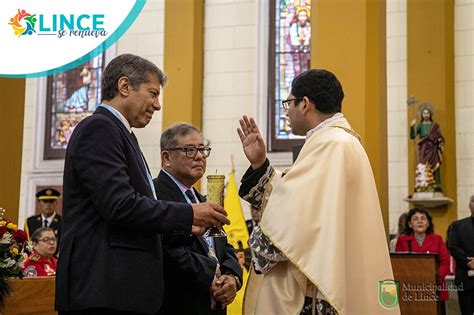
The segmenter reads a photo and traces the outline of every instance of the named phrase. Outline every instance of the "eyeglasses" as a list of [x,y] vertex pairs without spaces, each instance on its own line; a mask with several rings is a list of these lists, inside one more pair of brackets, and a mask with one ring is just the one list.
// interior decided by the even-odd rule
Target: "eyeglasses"
[[46,243],[55,242],[57,242],[58,239],[55,237],[49,238],[51,237],[47,237],[43,238],[38,240],[38,241]]
[[198,150],[201,153],[204,158],[205,158],[209,157],[211,150],[211,148],[209,147],[178,147],[174,148],[169,148],[165,150],[172,151],[179,150],[185,152],[186,156],[189,158],[195,158],[197,154]]
[[284,100],[281,102],[282,106],[282,107],[284,110],[288,110],[290,106],[290,102],[293,101],[297,102],[295,104],[300,101],[304,99],[301,97],[302,98],[297,98]]

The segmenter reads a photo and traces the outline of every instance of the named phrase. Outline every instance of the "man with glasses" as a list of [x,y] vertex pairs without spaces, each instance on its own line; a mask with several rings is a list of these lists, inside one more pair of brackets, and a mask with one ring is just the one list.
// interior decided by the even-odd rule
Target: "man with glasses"
[[370,163],[358,136],[341,112],[342,102],[344,95],[341,84],[330,71],[314,69],[302,73],[293,80],[289,98],[281,104],[285,108],[294,135],[306,136],[305,143],[293,165],[281,175],[270,164],[266,154],[266,146],[254,120],[245,116],[240,120],[239,134],[245,154],[251,165],[243,177],[238,195],[263,211],[262,221],[254,229],[249,241],[255,270],[263,275],[258,284],[252,280],[258,278],[250,276],[248,288],[253,287],[254,291],[246,290],[245,309],[253,314],[327,314],[399,314],[398,305],[393,303],[391,312],[386,310],[379,304],[377,291],[385,301],[396,301],[396,295],[386,288],[379,288],[379,282],[393,278],[392,270],[379,202]]
[[51,228],[46,227],[42,227],[34,231],[31,237],[33,253],[29,255],[23,266],[22,272],[25,277],[52,276],[56,274],[56,266],[57,260],[54,256],[57,248],[57,242],[58,240]]
[[[165,295],[162,311],[165,314],[225,314],[225,307],[232,302],[241,286],[242,280],[242,271],[234,250],[225,237],[211,238],[205,238],[200,236],[205,230],[195,227],[195,234],[181,235],[163,235],[164,253]],[[182,123],[171,126],[162,132],[160,144],[161,150],[162,169],[154,182],[158,199],[192,204],[205,202],[205,198],[192,186],[204,175],[206,168],[206,162],[211,152],[211,148],[205,145],[200,130],[192,125]]]

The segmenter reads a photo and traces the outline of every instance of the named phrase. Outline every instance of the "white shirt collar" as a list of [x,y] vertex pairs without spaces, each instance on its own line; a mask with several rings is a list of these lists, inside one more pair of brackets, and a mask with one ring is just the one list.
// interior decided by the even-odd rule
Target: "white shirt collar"
[[184,185],[176,179],[173,175],[166,171],[167,170],[162,169],[164,173],[168,175],[175,183],[178,186],[182,193],[185,197],[189,204],[190,202],[190,201],[186,194],[187,189],[188,190],[191,190],[192,194],[193,194],[196,201],[196,203],[200,203],[199,200],[196,195],[193,188],[189,188]]
[[344,115],[340,112],[332,116],[333,117],[328,118],[320,123],[315,127],[307,132],[306,136],[306,140],[310,138],[313,134],[324,127],[332,124],[336,122],[345,120]]
[[111,105],[102,103],[101,105],[113,113],[119,116],[120,119],[119,119],[130,133],[132,133],[131,127],[129,122],[128,121],[121,112],[112,106]]
[[128,121],[123,115],[120,111],[117,110],[117,112],[120,117],[122,122],[129,132],[132,133],[131,127],[129,122]]
[[52,215],[51,216],[47,218],[42,214],[41,213],[42,221],[42,226],[45,219],[46,220],[48,221],[48,227],[50,226],[56,215],[56,213],[52,213],[54,214]]

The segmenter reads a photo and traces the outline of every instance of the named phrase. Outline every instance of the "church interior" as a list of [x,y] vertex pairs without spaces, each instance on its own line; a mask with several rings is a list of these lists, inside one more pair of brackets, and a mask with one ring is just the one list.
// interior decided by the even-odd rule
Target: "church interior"
[[[82,66],[54,76],[22,79],[0,78],[0,165],[0,207],[6,209],[5,216],[22,228],[27,218],[39,212],[35,193],[49,186],[62,192],[65,149],[70,135],[79,121],[92,114],[100,102],[100,80],[103,67],[115,56],[128,52],[149,59],[167,74],[168,80],[161,97],[162,108],[147,127],[134,130],[154,178],[161,170],[160,137],[162,130],[177,122],[186,122],[199,127],[212,152],[207,161],[207,174],[229,174],[234,166],[237,185],[249,166],[236,131],[242,114],[254,117],[267,144],[268,156],[272,164],[283,170],[291,166],[294,159],[292,147],[303,144],[304,138],[293,135],[280,105],[288,96],[291,80],[300,73],[311,68],[329,69],[341,80],[345,95],[342,111],[360,136],[370,161],[377,188],[388,242],[397,234],[399,217],[413,207],[425,207],[432,217],[436,233],[445,239],[448,227],[454,221],[470,216],[469,201],[474,191],[474,0],[186,0],[149,0],[133,25],[114,45]],[[421,154],[419,142],[430,132],[416,129],[422,125],[424,109],[429,111],[431,123],[439,128],[443,139],[436,164],[422,170],[419,165]],[[245,219],[250,219],[250,207],[242,201]],[[204,176],[198,185],[205,194],[206,181]]]

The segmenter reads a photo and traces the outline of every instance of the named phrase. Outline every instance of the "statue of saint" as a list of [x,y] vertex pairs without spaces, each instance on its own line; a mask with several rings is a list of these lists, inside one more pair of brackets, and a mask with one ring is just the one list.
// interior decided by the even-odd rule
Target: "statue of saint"
[[410,131],[410,138],[415,139],[418,135],[417,150],[418,164],[423,164],[428,166],[433,173],[435,182],[434,191],[438,191],[441,192],[441,183],[440,170],[439,168],[442,163],[442,154],[444,147],[444,138],[442,135],[440,127],[438,123],[434,122],[432,118],[434,110],[431,104],[426,102],[421,104],[418,111],[420,118],[420,122],[416,124],[416,118],[411,122]]

